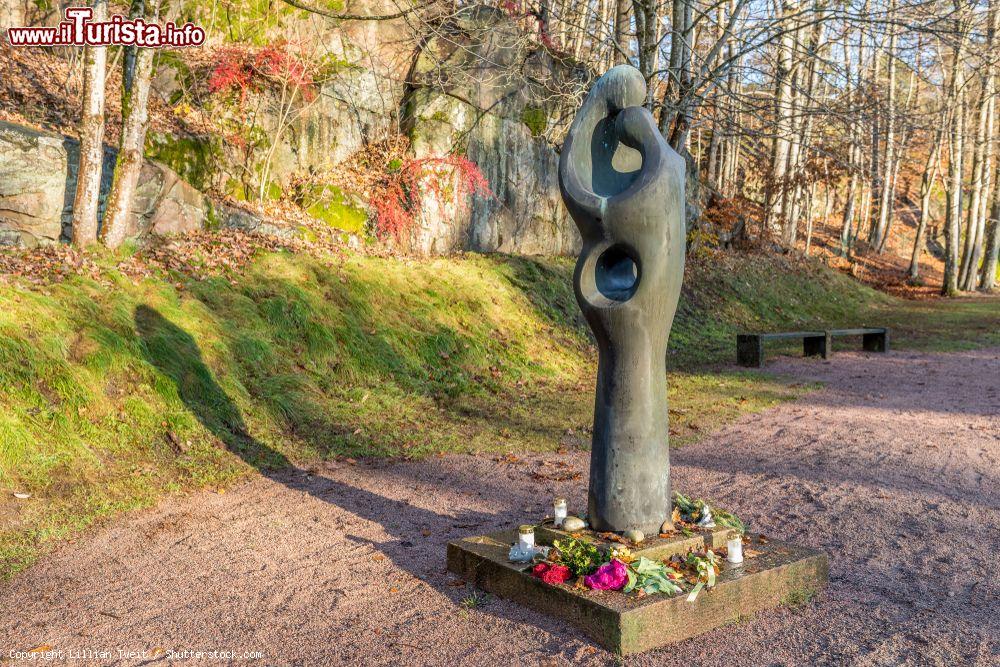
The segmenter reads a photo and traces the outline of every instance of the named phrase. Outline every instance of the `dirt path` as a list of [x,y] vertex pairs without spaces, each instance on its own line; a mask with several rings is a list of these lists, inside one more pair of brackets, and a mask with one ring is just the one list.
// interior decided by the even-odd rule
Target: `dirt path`
[[[201,493],[115,523],[59,550],[0,591],[0,649],[27,649],[44,644],[62,650],[210,650],[263,651],[266,664],[422,665],[609,664],[613,658],[570,628],[501,599],[467,610],[461,603],[470,593],[443,569],[447,540],[503,527],[543,514],[554,494],[565,494],[576,508],[584,502],[587,454],[573,452],[563,455],[528,456],[515,463],[461,456],[402,464],[340,464],[250,481],[224,494]],[[699,443],[674,452],[673,484],[686,492],[715,499],[752,521],[755,531],[821,548],[831,555],[831,587],[811,604],[772,611],[677,646],[627,660],[635,665],[999,664],[1000,655],[1000,349],[947,355],[839,355],[831,362],[779,359],[770,370],[830,384],[800,401],[745,418]],[[92,664],[167,664],[164,654],[155,658],[91,659]],[[577,481],[554,482],[535,478],[570,471],[584,473]]]

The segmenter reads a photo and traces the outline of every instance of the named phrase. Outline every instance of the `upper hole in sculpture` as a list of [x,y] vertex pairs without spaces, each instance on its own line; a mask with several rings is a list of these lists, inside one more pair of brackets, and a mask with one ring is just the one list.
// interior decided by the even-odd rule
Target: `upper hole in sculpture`
[[609,197],[618,194],[628,188],[635,180],[642,165],[642,157],[639,151],[624,144],[618,139],[615,124],[616,114],[603,118],[595,127],[591,141],[591,182],[594,193],[603,197]]
[[597,260],[595,276],[596,287],[603,296],[611,300],[621,302],[626,301],[632,297],[639,285],[639,265],[629,251],[624,246],[616,245],[604,251]]

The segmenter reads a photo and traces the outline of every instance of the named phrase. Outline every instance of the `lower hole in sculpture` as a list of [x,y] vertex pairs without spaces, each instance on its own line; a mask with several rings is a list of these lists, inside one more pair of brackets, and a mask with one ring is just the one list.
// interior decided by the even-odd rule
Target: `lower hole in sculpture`
[[612,246],[603,252],[597,260],[595,278],[598,291],[607,298],[616,301],[627,301],[636,291],[639,281],[639,268],[637,263],[623,246]]

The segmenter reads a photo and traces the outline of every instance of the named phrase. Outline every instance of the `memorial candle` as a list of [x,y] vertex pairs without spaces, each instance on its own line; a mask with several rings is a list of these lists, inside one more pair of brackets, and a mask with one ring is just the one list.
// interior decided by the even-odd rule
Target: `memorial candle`
[[732,564],[739,564],[743,562],[742,541],[742,537],[738,535],[727,541],[727,561]]
[[567,516],[567,501],[563,498],[557,498],[554,502],[554,525],[559,528],[563,523]]
[[523,525],[519,527],[519,547],[523,550],[528,550],[533,549],[535,544],[534,537],[534,526],[530,525]]

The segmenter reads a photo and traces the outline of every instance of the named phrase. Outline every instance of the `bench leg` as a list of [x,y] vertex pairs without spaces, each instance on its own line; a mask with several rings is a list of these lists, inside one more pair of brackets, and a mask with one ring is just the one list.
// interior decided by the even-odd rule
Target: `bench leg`
[[824,336],[809,336],[803,338],[803,353],[805,357],[814,356],[820,356],[824,359],[828,359],[831,353],[830,336],[825,334]]
[[884,331],[886,332],[863,334],[863,349],[866,351],[883,353],[888,352],[889,347],[888,334],[888,330]]
[[758,368],[763,367],[764,363],[763,343],[759,335],[737,334],[737,364],[747,367],[754,367]]

